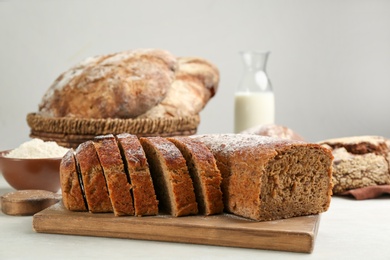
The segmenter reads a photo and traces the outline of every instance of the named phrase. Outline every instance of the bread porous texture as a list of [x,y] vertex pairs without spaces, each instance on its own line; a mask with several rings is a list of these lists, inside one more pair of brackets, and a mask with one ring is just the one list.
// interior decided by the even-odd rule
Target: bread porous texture
[[330,170],[332,159],[318,147],[296,146],[281,152],[268,162],[262,175],[261,182],[263,187],[260,196],[260,218],[264,220],[270,220],[280,218],[289,218],[295,216],[317,214],[323,212],[329,207],[330,201]]

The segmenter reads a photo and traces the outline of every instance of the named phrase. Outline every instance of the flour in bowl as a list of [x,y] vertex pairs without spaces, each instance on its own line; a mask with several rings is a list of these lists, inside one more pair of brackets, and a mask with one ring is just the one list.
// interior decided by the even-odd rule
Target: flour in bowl
[[60,146],[55,142],[50,141],[46,142],[40,139],[35,138],[22,144],[17,148],[9,152],[5,157],[14,158],[28,158],[26,159],[35,158],[54,158],[63,157],[69,149],[64,147]]

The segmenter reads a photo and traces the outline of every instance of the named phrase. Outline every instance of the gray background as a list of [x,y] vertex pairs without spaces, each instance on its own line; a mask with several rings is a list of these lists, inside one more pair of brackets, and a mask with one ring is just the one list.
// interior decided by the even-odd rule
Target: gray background
[[267,70],[273,85],[276,98],[276,123],[290,127],[310,141],[316,141],[327,138],[354,135],[372,134],[390,137],[390,1],[366,0],[345,1],[279,0],[274,1],[246,0],[209,0],[185,1],[173,0],[121,1],[117,0],[107,1],[0,1],[0,150],[12,148],[29,139],[29,130],[25,118],[27,113],[37,111],[41,97],[58,75],[86,57],[129,49],[149,47],[166,49],[178,56],[199,56],[214,62],[220,68],[221,78],[219,91],[202,112],[198,133],[218,133],[233,132],[233,117],[234,91],[244,70],[238,52],[239,50],[271,50]]

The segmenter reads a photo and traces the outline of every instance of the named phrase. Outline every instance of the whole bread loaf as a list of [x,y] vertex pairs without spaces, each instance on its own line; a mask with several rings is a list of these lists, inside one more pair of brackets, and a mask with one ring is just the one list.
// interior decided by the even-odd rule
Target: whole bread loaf
[[205,135],[192,137],[196,140],[203,143],[213,152],[223,179],[222,186],[225,210],[234,214],[260,221],[265,220],[272,220],[297,216],[316,214],[326,211],[330,205],[332,190],[332,163],[333,157],[330,151],[317,144],[313,144],[292,140],[287,140],[255,135],[233,134]]
[[335,194],[342,194],[347,191],[362,188],[373,186],[390,184],[390,178],[389,155],[390,150],[387,144],[388,140],[386,138],[379,136],[351,136],[324,140],[319,142],[322,146],[329,148],[332,152],[334,157],[333,168],[333,181],[334,185],[333,192]]
[[175,77],[176,63],[176,58],[167,51],[151,49],[137,49],[106,55],[101,55],[86,59],[60,75],[45,93],[39,106],[40,114],[52,117],[106,118],[133,118],[144,113],[160,102],[166,95]]
[[116,118],[131,118],[180,117],[197,115],[201,111],[208,101],[217,91],[219,79],[219,71],[214,65],[204,59],[198,58],[178,58],[167,51],[156,49],[136,49],[88,58],[61,74],[53,83],[45,93],[39,105],[39,113],[44,116],[51,117],[67,117],[95,119]]

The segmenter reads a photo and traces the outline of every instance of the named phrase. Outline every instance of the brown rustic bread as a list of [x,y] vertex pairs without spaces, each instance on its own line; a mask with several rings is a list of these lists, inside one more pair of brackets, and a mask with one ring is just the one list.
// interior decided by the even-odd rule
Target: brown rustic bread
[[325,140],[318,142],[332,151],[334,157],[333,166],[333,181],[334,185],[333,192],[335,194],[343,194],[347,191],[362,188],[373,186],[390,184],[390,173],[388,156],[390,151],[388,147],[386,138],[378,136],[353,136],[349,137],[345,137]]
[[116,216],[129,215],[134,215],[133,199],[130,191],[131,187],[124,166],[119,148],[114,135],[110,134],[108,135],[104,135],[96,136],[94,140],[95,149],[96,149],[101,166],[102,166],[110,198],[114,213]]
[[186,161],[189,172],[193,181],[196,198],[198,205],[199,213],[206,215],[218,214],[223,212],[223,204],[221,188],[221,182],[222,180],[220,171],[217,167],[215,159],[213,155],[207,147],[201,143],[195,142],[190,137],[173,137],[167,139],[172,142],[173,142],[183,155]]
[[210,99],[214,96],[217,91],[219,82],[219,71],[217,67],[208,61],[204,59],[196,57],[180,57],[178,60],[178,67],[176,71],[176,76],[165,98],[157,105],[138,118],[179,117],[183,117],[197,115],[203,109]]
[[256,135],[232,134],[194,136],[193,138],[205,144],[213,153],[217,161],[217,165],[222,175],[222,189],[225,207],[228,212],[259,221],[280,219],[321,213],[327,210],[330,204],[332,190],[331,173],[333,156],[330,151],[319,145],[292,140],[279,139]]
[[140,139],[148,161],[157,197],[159,204],[160,210],[177,217],[198,213],[198,208],[195,196],[193,184],[187,168],[185,159],[173,143],[162,137],[146,137]]
[[304,141],[304,138],[288,127],[274,124],[262,124],[264,125],[260,125],[252,127],[241,132],[241,134],[253,134],[278,138],[296,140]]
[[134,118],[144,113],[161,102],[166,95],[175,77],[177,62],[175,57],[167,51],[155,49],[137,49],[106,55],[96,56],[85,60],[61,74],[50,87],[43,97],[39,106],[39,112],[43,115],[51,117],[103,118]]
[[86,141],[78,146],[75,153],[76,159],[82,178],[82,183],[84,190],[86,201],[88,206],[88,210],[93,213],[104,212],[111,212],[113,211],[111,203],[106,185],[106,182],[104,177],[103,170],[98,158],[93,141]]
[[134,201],[135,216],[156,215],[158,214],[158,203],[150,173],[149,166],[143,149],[137,136],[125,133],[116,136],[126,168],[130,178],[130,182],[132,186],[132,193]]
[[386,142],[386,138],[379,136],[353,136],[347,137],[336,138],[324,140],[319,142],[321,144],[325,144],[329,146],[333,149],[343,147],[349,152],[353,154],[360,154],[373,153],[382,155],[387,156],[389,149]]
[[62,196],[62,200],[64,205],[68,210],[75,211],[87,211],[87,207],[80,182],[81,177],[78,172],[73,148],[69,150],[64,156],[61,161],[60,166],[60,177]]

